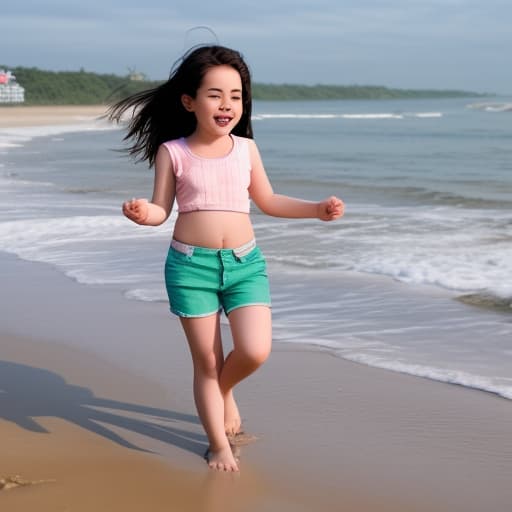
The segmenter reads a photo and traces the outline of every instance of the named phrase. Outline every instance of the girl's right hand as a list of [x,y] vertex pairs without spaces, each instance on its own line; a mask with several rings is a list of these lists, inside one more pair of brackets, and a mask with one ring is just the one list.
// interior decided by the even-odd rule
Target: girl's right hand
[[148,216],[149,209],[148,206],[148,201],[145,199],[133,199],[123,203],[122,210],[124,215],[128,218],[134,222],[138,224],[144,224]]

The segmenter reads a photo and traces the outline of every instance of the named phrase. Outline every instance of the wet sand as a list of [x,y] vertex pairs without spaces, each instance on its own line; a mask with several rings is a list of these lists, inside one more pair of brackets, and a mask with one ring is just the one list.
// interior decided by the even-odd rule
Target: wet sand
[[0,502],[9,510],[139,510],[143,505],[151,510],[237,510],[300,511],[304,510],[505,511],[512,500],[509,478],[512,471],[512,403],[497,396],[347,362],[312,347],[295,348],[276,344],[267,365],[241,385],[237,394],[246,430],[259,440],[241,448],[241,473],[233,476],[210,471],[201,457],[207,442],[193,408],[189,354],[177,320],[167,313],[167,306],[125,300],[117,291],[79,285],[46,265],[25,262],[4,254],[0,256],[1,291],[0,424],[0,478],[17,475],[26,480],[52,480],[0,491]]

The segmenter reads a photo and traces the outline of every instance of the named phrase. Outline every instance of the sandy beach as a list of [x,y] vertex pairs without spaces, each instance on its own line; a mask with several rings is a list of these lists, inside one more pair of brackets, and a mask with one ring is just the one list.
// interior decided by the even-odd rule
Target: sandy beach
[[0,106],[0,128],[8,128],[49,125],[75,124],[96,119],[104,114],[107,107],[104,105],[87,105],[83,106],[78,105],[74,106]]
[[[0,253],[0,510],[9,512],[162,511],[246,511],[449,512],[507,512],[512,502],[510,479],[512,472],[512,402],[495,395],[348,362],[318,348],[275,343],[270,360],[236,390],[246,432],[258,440],[240,448],[241,474],[222,474],[209,470],[202,458],[207,442],[196,414],[192,398],[191,361],[178,320],[169,314],[167,304],[138,302],[124,298],[118,290],[78,284],[48,265],[24,261],[10,254]],[[16,107],[0,109],[0,127],[70,123],[100,115],[105,107]],[[228,330],[223,332],[227,348],[230,343]]]

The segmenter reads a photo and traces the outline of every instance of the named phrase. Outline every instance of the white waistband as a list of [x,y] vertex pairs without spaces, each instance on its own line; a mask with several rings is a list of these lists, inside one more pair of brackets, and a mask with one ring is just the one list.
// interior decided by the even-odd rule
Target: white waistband
[[221,250],[231,251],[238,257],[242,257],[248,254],[256,247],[256,243],[255,239],[253,239],[239,247],[230,249],[220,249],[199,247],[183,243],[173,239],[172,240],[170,245],[176,250],[191,257],[196,249],[210,251],[214,252]]

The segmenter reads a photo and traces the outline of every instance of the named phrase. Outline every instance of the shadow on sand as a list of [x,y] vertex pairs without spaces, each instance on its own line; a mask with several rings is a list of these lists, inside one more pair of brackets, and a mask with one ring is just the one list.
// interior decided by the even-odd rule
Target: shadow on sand
[[0,417],[15,423],[21,427],[34,432],[49,433],[46,429],[36,421],[38,417],[54,417],[63,419],[126,447],[142,451],[149,451],[131,443],[113,430],[120,428],[170,444],[199,455],[203,454],[207,445],[206,436],[186,430],[187,424],[196,426],[199,422],[197,416],[98,397],[89,389],[68,384],[60,375],[47,370],[7,361],[0,361]]

